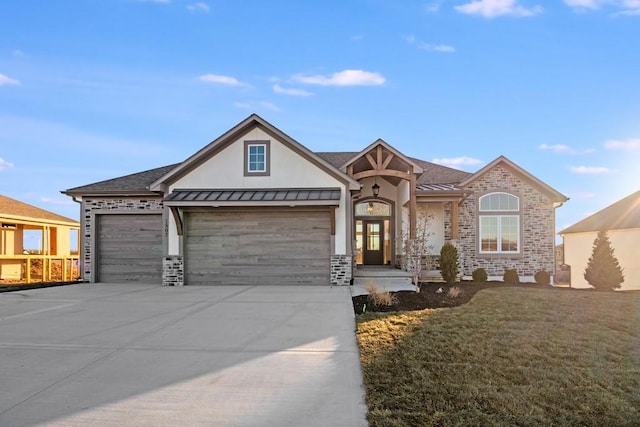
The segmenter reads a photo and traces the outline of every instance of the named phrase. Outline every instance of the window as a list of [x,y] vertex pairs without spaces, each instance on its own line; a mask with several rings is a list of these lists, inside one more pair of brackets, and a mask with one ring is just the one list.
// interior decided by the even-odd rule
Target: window
[[511,194],[496,192],[481,197],[479,201],[479,229],[480,253],[497,254],[508,254],[519,253],[520,249],[520,213],[519,198]]
[[245,141],[245,154],[244,165],[245,176],[265,176],[269,175],[269,166],[270,146],[269,141]]

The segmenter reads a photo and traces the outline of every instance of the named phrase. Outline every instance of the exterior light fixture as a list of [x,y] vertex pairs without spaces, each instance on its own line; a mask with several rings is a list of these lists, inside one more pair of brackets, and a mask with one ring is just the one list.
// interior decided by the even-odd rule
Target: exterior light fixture
[[372,187],[372,192],[374,197],[377,198],[379,195],[380,186],[379,186],[376,181]]

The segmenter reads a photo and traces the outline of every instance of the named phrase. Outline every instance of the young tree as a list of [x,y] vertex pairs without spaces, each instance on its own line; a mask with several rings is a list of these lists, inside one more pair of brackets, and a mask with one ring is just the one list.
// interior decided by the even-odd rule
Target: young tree
[[424,213],[417,216],[416,221],[416,238],[411,240],[408,230],[404,230],[401,237],[402,251],[402,268],[411,274],[413,283],[416,289],[416,292],[420,292],[419,283],[422,270],[422,262],[425,257],[429,255],[431,250],[433,249],[433,245],[429,244],[429,239],[433,234],[430,230],[430,224],[433,216]]
[[618,289],[624,281],[623,271],[618,262],[608,237],[606,230],[600,230],[594,241],[592,253],[584,273],[584,277],[587,282],[595,288],[599,290],[611,290]]

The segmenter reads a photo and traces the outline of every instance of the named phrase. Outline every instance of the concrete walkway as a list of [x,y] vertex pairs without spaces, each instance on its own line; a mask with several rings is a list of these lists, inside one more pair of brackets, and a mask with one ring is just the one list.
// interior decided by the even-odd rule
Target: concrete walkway
[[0,426],[60,425],[131,426],[366,426],[361,372],[354,330],[354,317],[348,287],[168,287],[121,284],[84,284],[0,294]]

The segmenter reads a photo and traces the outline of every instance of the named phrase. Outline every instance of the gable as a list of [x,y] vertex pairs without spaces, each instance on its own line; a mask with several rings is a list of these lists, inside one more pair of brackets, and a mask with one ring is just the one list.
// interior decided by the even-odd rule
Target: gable
[[[150,189],[154,191],[166,191],[172,189],[199,188],[276,188],[299,187],[320,187],[345,185],[350,189],[359,189],[359,183],[337,169],[285,134],[254,114],[193,155],[167,174],[151,184]],[[247,174],[245,162],[247,143],[268,144],[268,172],[260,174]]]
[[[169,189],[224,188],[229,189],[252,188],[276,188],[299,187],[310,188],[314,187],[339,186],[341,182],[299,154],[290,149],[286,144],[270,135],[262,129],[256,127],[236,139],[184,175],[177,179],[169,185]],[[269,173],[265,175],[247,176],[246,171],[245,158],[246,142],[268,143],[269,153],[267,161]]]
[[[540,193],[546,196],[552,203],[561,203],[566,202],[568,198],[531,174],[505,157],[501,156],[461,182],[460,186],[464,188],[471,188],[475,182],[480,180],[491,184],[496,188],[505,187],[504,180],[515,178],[530,187],[535,189]],[[507,184],[506,188],[510,188]]]

